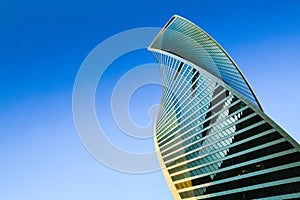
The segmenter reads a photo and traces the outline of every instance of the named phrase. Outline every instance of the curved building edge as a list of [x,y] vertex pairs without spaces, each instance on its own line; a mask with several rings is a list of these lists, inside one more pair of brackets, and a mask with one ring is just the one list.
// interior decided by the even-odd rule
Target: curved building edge
[[[164,27],[162,29],[151,43],[148,48],[149,51],[161,50],[162,49],[157,49],[153,47],[154,42],[156,41],[165,30],[175,18],[179,18],[191,24],[209,37],[218,47],[227,57],[235,67],[240,74],[250,90],[253,96],[257,103],[258,106],[262,111],[263,109],[259,100],[256,96],[252,87],[242,72],[238,66],[235,62],[225,50],[218,42],[205,31],[197,25],[189,20],[183,17],[176,14],[174,14]],[[183,59],[185,59],[184,57]]]

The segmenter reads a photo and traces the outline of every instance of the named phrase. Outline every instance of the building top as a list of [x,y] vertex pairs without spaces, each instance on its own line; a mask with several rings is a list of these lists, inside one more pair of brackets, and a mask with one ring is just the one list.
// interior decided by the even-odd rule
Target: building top
[[164,27],[151,44],[148,49],[152,51],[161,51],[170,53],[179,57],[203,69],[220,79],[239,93],[260,109],[263,110],[250,85],[236,64],[223,48],[209,35],[199,27],[193,23],[175,14]]

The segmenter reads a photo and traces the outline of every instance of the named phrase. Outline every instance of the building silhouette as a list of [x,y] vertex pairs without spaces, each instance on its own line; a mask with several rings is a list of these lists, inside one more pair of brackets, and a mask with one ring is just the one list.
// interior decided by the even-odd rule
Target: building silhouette
[[235,63],[220,45],[204,31],[194,24],[180,16],[174,15],[167,23],[148,48],[153,54],[159,65],[162,79],[162,94],[161,105],[155,125],[155,143],[163,172],[174,199],[184,199],[188,200],[201,199],[231,199],[235,200],[246,199],[300,199],[300,145],[264,113],[260,104],[251,87]]

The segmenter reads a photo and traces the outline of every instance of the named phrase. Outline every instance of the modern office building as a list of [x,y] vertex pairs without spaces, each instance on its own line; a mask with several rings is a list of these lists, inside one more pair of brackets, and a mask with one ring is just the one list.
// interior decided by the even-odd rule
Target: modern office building
[[236,200],[247,199],[300,199],[300,145],[264,113],[260,104],[249,84],[235,63],[220,45],[204,31],[190,21],[178,16],[173,16],[157,36],[149,47],[159,65],[161,74],[163,87],[161,105],[155,124],[155,143],[165,178],[175,199],[193,200],[198,199]]

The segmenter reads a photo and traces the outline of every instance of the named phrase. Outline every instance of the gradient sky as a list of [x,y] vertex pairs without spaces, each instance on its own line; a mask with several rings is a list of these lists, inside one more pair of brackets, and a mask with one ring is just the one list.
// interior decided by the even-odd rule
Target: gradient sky
[[[0,2],[0,60],[1,64],[0,83],[0,153],[1,163],[0,174],[0,199],[13,200],[24,200],[107,199],[111,200],[124,199],[137,200],[172,199],[161,172],[139,175],[125,174],[109,169],[98,162],[85,150],[78,137],[72,117],[72,89],[76,74],[83,60],[94,47],[110,36],[129,29],[141,27],[162,27],[173,14],[178,14],[190,20],[202,28],[218,41],[237,63],[252,86],[266,113],[299,142],[300,138],[300,108],[298,104],[300,100],[299,88],[300,84],[300,1],[253,1],[203,1],[164,0],[140,1],[129,0],[90,1],[75,2],[71,1],[9,1],[5,0]],[[130,55],[118,59],[107,71],[97,91],[97,110],[103,111],[106,99],[101,100],[101,95],[109,95],[109,88],[122,73],[138,64],[155,61],[148,51],[137,51]],[[147,124],[147,109],[154,103],[159,103],[161,89],[157,86],[147,86],[137,91],[130,103],[133,118],[140,124]],[[113,123],[108,121],[106,125],[112,141],[129,150],[142,151],[153,151],[152,141],[131,140],[118,133]]]

